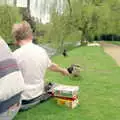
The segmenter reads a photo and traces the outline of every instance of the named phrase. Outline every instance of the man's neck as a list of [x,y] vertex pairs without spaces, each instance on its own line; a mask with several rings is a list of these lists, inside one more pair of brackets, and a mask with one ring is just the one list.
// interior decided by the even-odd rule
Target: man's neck
[[21,47],[27,44],[32,43],[32,40],[28,39],[24,39],[26,40],[22,40],[19,44]]

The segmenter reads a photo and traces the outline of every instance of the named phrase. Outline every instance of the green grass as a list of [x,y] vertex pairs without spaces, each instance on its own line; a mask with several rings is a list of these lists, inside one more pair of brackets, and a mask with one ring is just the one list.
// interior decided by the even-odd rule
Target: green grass
[[120,47],[120,41],[108,41],[108,43],[113,43],[111,44],[119,45]]
[[83,70],[80,77],[79,78],[75,78],[63,76],[57,73],[48,72],[46,76],[46,80],[69,85],[76,85],[80,86],[79,98],[80,104],[77,108],[73,109],[72,109],[62,106],[57,105],[54,99],[52,99],[48,101],[38,105],[35,107],[25,112],[23,112],[19,113],[15,119],[16,120],[69,120],[120,120],[120,80],[119,76],[120,72],[120,69],[111,57],[104,53],[102,48],[96,47],[81,47],[69,52],[69,57],[65,58],[62,56],[57,56],[53,58],[53,61],[59,64],[64,67],[66,67],[73,63],[75,63],[80,64]]

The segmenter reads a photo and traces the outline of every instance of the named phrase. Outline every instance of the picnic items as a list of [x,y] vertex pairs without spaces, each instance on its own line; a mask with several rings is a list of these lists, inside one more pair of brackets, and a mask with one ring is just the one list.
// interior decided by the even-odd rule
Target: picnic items
[[56,101],[57,99],[57,104],[60,105],[64,105],[70,108],[75,108],[78,104],[79,99],[78,101],[78,95],[79,87],[77,86],[61,85],[62,84],[58,85],[55,85],[55,88],[54,86],[52,90],[52,94],[55,98]]
[[73,86],[63,85],[59,85],[57,86],[53,89],[54,95],[54,96],[58,97],[62,97],[74,99],[78,96],[78,92],[79,88],[78,86]]
[[56,98],[58,106],[59,105],[64,105],[68,107],[73,109],[74,108],[78,105],[79,102],[78,99],[74,100],[66,99],[60,98]]
[[76,64],[72,64],[71,66],[67,68],[68,72],[72,75],[76,77],[80,76],[80,66]]

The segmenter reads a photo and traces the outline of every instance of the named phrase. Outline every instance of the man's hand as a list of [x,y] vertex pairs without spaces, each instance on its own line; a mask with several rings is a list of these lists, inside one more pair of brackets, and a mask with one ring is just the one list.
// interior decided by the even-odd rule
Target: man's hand
[[61,71],[62,75],[67,76],[69,75],[69,71],[68,73],[67,69],[64,69]]
[[58,65],[54,63],[52,63],[52,64],[49,68],[50,70],[55,72],[59,72],[63,75],[67,75],[65,76],[69,75],[69,71],[68,73],[67,69],[62,68]]

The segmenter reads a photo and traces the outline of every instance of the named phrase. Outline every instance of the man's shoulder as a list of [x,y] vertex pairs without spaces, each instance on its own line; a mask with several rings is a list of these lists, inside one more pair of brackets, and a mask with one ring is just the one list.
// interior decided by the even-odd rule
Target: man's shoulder
[[13,53],[17,53],[21,51],[21,48],[19,48],[14,51],[13,52]]
[[41,47],[40,46],[35,44],[30,44],[32,45],[26,46],[19,48],[13,52],[14,57],[15,56],[18,56],[23,55],[29,52],[31,52],[31,54],[35,53],[36,54],[47,54],[45,49]]
[[15,57],[19,55],[20,55],[21,51],[22,52],[21,48],[16,49],[13,53],[14,58]]
[[40,46],[35,44],[33,44],[39,51],[47,53],[46,52],[46,50]]

